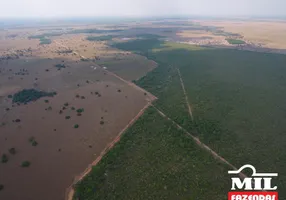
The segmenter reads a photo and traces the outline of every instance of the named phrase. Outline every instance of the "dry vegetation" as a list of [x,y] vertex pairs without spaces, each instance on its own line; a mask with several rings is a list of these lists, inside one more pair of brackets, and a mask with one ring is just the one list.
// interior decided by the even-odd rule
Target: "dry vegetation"
[[286,33],[286,22],[284,21],[275,21],[277,22],[269,21],[199,21],[202,25],[223,27],[222,28],[226,31],[236,33],[243,35],[245,39],[251,41],[251,42],[260,43],[265,47],[281,49],[286,49],[286,39],[285,41]]

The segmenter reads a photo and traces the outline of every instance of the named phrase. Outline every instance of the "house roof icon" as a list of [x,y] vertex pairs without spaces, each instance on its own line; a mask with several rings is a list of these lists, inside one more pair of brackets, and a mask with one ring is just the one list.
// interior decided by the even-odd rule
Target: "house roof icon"
[[229,171],[228,170],[228,174],[237,174],[241,173],[244,169],[248,168],[251,169],[253,173],[252,172],[252,176],[256,177],[260,176],[258,177],[271,177],[278,176],[278,173],[257,173],[255,167],[253,165],[247,164],[243,166],[237,170]]

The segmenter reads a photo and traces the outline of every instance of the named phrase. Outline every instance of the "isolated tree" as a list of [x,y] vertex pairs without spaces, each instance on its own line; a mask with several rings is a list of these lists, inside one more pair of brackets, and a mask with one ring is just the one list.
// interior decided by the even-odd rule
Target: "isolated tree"
[[79,126],[80,125],[76,124],[74,126],[75,129],[79,128]]
[[7,163],[8,161],[9,160],[7,155],[5,154],[3,154],[1,158],[1,162],[3,163]]
[[21,166],[25,168],[26,167],[28,167],[32,164],[28,161],[23,161],[21,165]]
[[9,151],[10,154],[15,155],[16,153],[16,149],[14,148],[10,148]]

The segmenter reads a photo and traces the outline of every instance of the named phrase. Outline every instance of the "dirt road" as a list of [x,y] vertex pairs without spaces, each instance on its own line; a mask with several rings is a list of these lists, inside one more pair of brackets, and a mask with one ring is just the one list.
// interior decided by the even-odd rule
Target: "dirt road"
[[82,174],[75,178],[74,182],[67,190],[66,195],[66,199],[68,200],[72,200],[75,192],[73,186],[80,181],[87,175],[91,172],[93,166],[97,165],[104,155],[119,141],[123,133],[132,125],[136,122],[136,121],[144,112],[151,104],[151,102],[148,102],[139,112],[119,133],[115,139],[105,147],[105,148],[100,154],[95,161],[92,162],[88,167]]
[[[124,79],[116,74],[97,64],[94,64],[98,67],[102,69],[107,73],[113,76],[127,84],[137,90],[142,91],[140,92],[144,93],[150,97],[149,101],[151,102],[152,101],[158,99],[157,97],[140,87],[133,83]],[[54,41],[56,44],[67,49],[67,50],[71,50],[77,55],[81,58],[85,59],[85,57],[81,55],[77,52],[74,51],[67,46],[60,43],[56,41]]]
[[[204,149],[210,153],[212,154],[215,159],[219,160],[224,163],[230,167],[234,170],[238,170],[237,168],[221,156],[213,150],[208,146],[200,141],[199,138],[196,137],[190,133],[174,121],[171,119],[165,114],[157,108],[152,104],[152,105],[161,116],[170,121],[179,129],[183,131],[195,141],[197,145]],[[240,174],[241,178],[243,178],[248,177],[245,174],[241,173]]]
[[180,80],[183,92],[185,97],[186,103],[188,107],[188,111],[190,116],[193,122],[194,119],[192,111],[188,98],[185,88],[183,80],[181,76],[181,74],[179,68],[177,68],[177,70]]

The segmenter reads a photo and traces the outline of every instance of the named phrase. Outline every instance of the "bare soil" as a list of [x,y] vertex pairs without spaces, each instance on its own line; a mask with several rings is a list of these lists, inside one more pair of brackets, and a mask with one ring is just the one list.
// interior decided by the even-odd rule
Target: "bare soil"
[[[32,55],[21,56],[17,59],[0,61],[0,155],[7,154],[9,159],[7,163],[0,163],[0,181],[5,187],[0,194],[0,199],[15,200],[19,199],[40,200],[64,200],[66,189],[87,166],[99,156],[106,146],[116,139],[118,135],[148,102],[152,101],[155,97],[113,73],[108,71],[97,65],[96,60],[90,61],[80,61],[81,54],[89,58],[93,56],[97,49],[104,48],[102,55],[113,55],[104,44],[89,44],[71,37],[64,42],[64,38],[53,38],[60,41],[49,45],[38,45],[32,46]],[[12,95],[16,92],[27,88],[33,88],[46,91],[56,91],[57,95],[53,97],[43,98],[25,105],[14,105],[8,95]],[[80,53],[79,55],[58,53],[59,49],[63,50],[67,47],[61,47],[57,44],[63,44]],[[32,164],[27,168],[20,167],[23,161],[28,161]],[[34,147],[29,140],[33,136],[38,144]],[[16,148],[16,155],[9,154],[10,148]],[[59,70],[55,64],[64,64],[65,68]],[[84,109],[80,117],[76,109]],[[30,48],[29,44],[20,48]],[[4,53],[11,47],[6,46]],[[85,45],[93,47],[88,49]],[[80,126],[75,129],[75,125]]]

